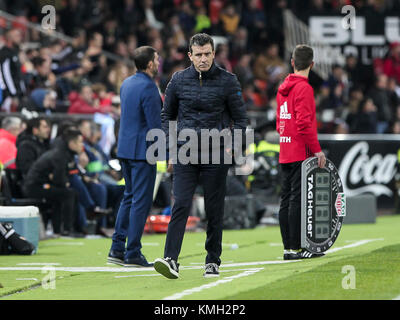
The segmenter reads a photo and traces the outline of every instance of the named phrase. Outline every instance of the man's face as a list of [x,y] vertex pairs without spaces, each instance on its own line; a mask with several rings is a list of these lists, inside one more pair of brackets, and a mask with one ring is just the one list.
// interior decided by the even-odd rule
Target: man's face
[[194,66],[196,70],[200,72],[204,72],[208,71],[211,67],[214,59],[215,57],[215,53],[212,49],[212,48],[211,44],[207,44],[203,46],[197,46],[193,45],[192,48],[192,52],[189,52],[188,55]]
[[19,47],[22,41],[22,35],[20,30],[19,29],[15,29],[10,31],[9,32],[7,36],[11,43],[12,43],[13,47]]
[[51,129],[49,125],[46,120],[41,120],[40,123],[39,128],[36,128],[34,134],[39,138],[45,140],[49,138]]
[[149,65],[151,73],[152,73],[153,77],[154,77],[158,74],[159,64],[159,56],[157,52],[155,52],[153,61],[151,61]]
[[82,135],[80,135],[75,139],[70,141],[68,145],[70,150],[71,150],[76,153],[79,154],[84,150],[84,146],[83,139]]
[[81,94],[82,98],[88,103],[92,103],[93,96],[93,92],[91,87],[89,86],[84,86],[82,89]]
[[88,121],[83,121],[79,127],[79,129],[83,136],[84,137],[87,139],[89,139],[91,135],[91,123]]

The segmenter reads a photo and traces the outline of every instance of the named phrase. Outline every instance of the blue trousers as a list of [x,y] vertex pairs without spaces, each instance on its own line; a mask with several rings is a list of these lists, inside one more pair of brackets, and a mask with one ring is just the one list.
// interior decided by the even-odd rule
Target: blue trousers
[[115,231],[112,238],[112,243],[111,250],[121,252],[125,252],[125,259],[138,258],[141,254],[141,239],[146,221],[152,205],[153,199],[153,195],[156,173],[156,166],[148,164],[146,161],[122,159],[121,162],[123,176],[125,180],[125,191],[118,212],[115,227]]

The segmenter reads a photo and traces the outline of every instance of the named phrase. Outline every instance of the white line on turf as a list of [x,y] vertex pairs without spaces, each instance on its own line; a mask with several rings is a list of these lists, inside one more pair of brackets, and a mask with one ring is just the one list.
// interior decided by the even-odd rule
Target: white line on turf
[[392,300],[400,300],[400,295],[396,297]]
[[37,265],[50,266],[57,266],[62,264],[58,263],[49,263],[43,262],[45,263],[19,263],[15,265],[20,266],[33,266]]
[[330,249],[324,253],[327,253],[325,254],[333,253],[339,251],[343,249],[351,248],[359,246],[372,242],[376,241],[380,241],[384,240],[383,238],[379,238],[377,239],[369,239],[361,240],[351,244],[343,246],[344,247],[339,247]]
[[[123,268],[103,267],[54,267],[54,271],[77,272],[127,272],[146,271],[150,271],[155,270],[152,268],[129,268],[121,267]],[[221,268],[228,267],[241,267],[261,265],[275,264],[279,264],[297,262],[302,260],[274,260],[272,261],[264,261],[248,262],[225,264],[221,265]],[[380,241],[385,239],[379,238],[377,239],[368,239],[362,240],[342,247],[332,248],[325,253],[333,253],[344,249],[351,248],[359,246],[375,241]],[[22,266],[24,267],[0,267],[0,271],[39,271],[43,270],[43,267]],[[182,266],[181,269],[187,269],[185,270],[196,269],[201,269],[204,267],[202,266],[191,265],[193,266]]]
[[119,276],[114,276],[114,278],[122,278],[137,277],[145,277],[156,276],[160,276],[162,275],[158,273],[156,274],[149,274],[139,275],[135,275]]
[[165,297],[163,300],[177,300],[182,298],[182,297],[203,291],[203,290],[218,286],[218,285],[230,282],[236,279],[249,276],[258,272],[264,269],[265,268],[252,268],[254,269],[249,269],[243,272],[233,276],[226,277],[220,280],[218,280],[214,282],[208,283],[201,286],[185,290],[179,293],[176,293],[170,296]]
[[[154,271],[154,268],[138,267],[133,267],[129,268],[125,267],[54,267],[53,269],[54,271],[77,272],[126,272],[149,271]],[[228,267],[242,267],[257,265],[276,264],[289,263],[298,261],[300,260],[291,260],[289,261],[268,261],[248,262],[227,264],[221,265],[221,268]],[[0,271],[39,271],[43,270],[43,267],[38,267],[24,266],[22,267],[0,267]],[[205,267],[203,265],[199,266],[195,266],[182,266],[181,269],[190,270],[202,269]]]
[[46,243],[41,245],[41,247],[59,246],[84,246],[84,242],[54,242],[52,243]]
[[34,278],[16,278],[17,281],[38,281],[38,279]]

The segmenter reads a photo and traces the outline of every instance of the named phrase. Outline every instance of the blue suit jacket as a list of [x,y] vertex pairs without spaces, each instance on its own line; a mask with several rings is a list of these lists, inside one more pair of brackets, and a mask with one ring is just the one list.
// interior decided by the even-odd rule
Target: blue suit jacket
[[146,152],[148,147],[153,142],[146,142],[146,135],[149,130],[157,128],[161,129],[161,115],[162,103],[158,89],[153,80],[145,73],[139,71],[134,75],[129,77],[123,81],[120,91],[121,103],[121,113],[117,155],[120,158],[136,160],[146,160]]

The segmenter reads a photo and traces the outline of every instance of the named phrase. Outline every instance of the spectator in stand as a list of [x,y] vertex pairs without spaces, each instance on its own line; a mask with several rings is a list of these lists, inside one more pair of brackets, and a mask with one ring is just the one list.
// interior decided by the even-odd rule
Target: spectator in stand
[[149,27],[159,30],[163,28],[164,26],[164,24],[157,19],[154,10],[153,5],[154,7],[153,0],[145,0],[143,1],[144,13]]
[[68,0],[66,6],[60,12],[60,19],[61,27],[67,35],[72,35],[76,28],[81,28],[83,24],[84,20],[84,13],[85,3],[81,1],[77,0]]
[[389,96],[390,104],[392,108],[392,114],[395,114],[397,106],[400,105],[400,85],[398,85],[395,78],[389,78],[388,81],[388,92]]
[[112,98],[113,97],[112,93],[108,93],[104,84],[100,83],[96,83],[92,85],[93,94],[94,94],[95,105],[99,106],[100,108],[109,107],[111,106]]
[[216,64],[217,65],[222,68],[232,73],[232,66],[228,58],[229,58],[229,47],[225,44],[219,44],[216,49],[215,56],[215,60],[214,60]]
[[102,54],[103,42],[103,35],[98,32],[93,32],[89,38],[89,44],[87,49],[85,55],[88,58],[92,65],[92,67],[88,74],[88,78],[91,83],[99,82],[102,76],[103,70],[106,69],[106,57]]
[[349,127],[350,128],[354,126],[354,122],[357,117],[359,105],[364,98],[363,90],[359,87],[353,87],[350,91],[349,100],[343,111],[340,118],[344,119]]
[[220,15],[222,8],[223,10],[224,1],[222,0],[212,0],[209,2],[209,6],[208,10],[210,19],[213,29],[216,29],[220,21]]
[[237,12],[235,7],[233,3],[231,3],[226,6],[221,14],[220,18],[223,26],[222,28],[225,34],[228,36],[233,37],[236,32],[238,28],[240,20],[240,16]]
[[69,99],[71,104],[69,108],[68,113],[92,114],[95,113],[106,113],[111,112],[111,108],[108,106],[101,107],[100,105],[96,105],[94,98],[93,91],[90,85],[84,85],[81,89],[79,94],[76,92],[71,92]]
[[230,50],[233,63],[235,63],[245,54],[250,54],[250,52],[248,49],[248,33],[247,29],[243,27],[239,27],[236,32],[230,43],[231,50]]
[[287,68],[283,61],[279,56],[279,47],[275,44],[270,44],[265,50],[263,54],[258,55],[255,61],[253,69],[256,78],[262,80],[266,81],[270,83],[276,83],[283,79],[287,72]]
[[354,120],[350,129],[350,133],[357,133],[368,134],[377,133],[378,123],[377,108],[374,104],[372,99],[367,97],[360,102],[357,115]]
[[27,109],[31,111],[34,111],[49,114],[56,111],[56,104],[57,94],[55,91],[41,88],[36,88],[38,89],[33,90],[30,96],[31,103],[29,105]]
[[188,35],[192,33],[196,25],[196,21],[194,13],[192,8],[189,2],[187,1],[183,1],[180,8],[179,20],[180,24],[182,27],[184,32]]
[[[344,69],[347,74],[350,88],[354,86],[358,86],[361,84],[365,83],[364,75],[365,73],[356,56],[352,55],[348,55],[347,57],[346,55],[346,63]],[[365,84],[365,87],[367,87],[367,84]]]
[[247,54],[243,54],[236,65],[233,70],[233,73],[235,73],[242,87],[246,84],[254,81],[254,77],[253,72],[251,68],[251,55]]
[[265,35],[267,23],[266,17],[262,6],[262,2],[258,0],[247,0],[244,4],[244,8],[241,17],[241,25],[245,27],[248,30],[249,38],[248,44],[250,48],[256,47],[261,41]]
[[397,82],[400,86],[400,42],[395,42],[390,45],[390,51],[389,55],[384,61],[383,67],[383,71],[388,77],[392,77],[396,79]]
[[400,120],[397,120],[392,124],[391,129],[389,133],[396,134],[400,134]]
[[123,81],[129,76],[135,72],[134,68],[130,68],[124,64],[120,62],[117,62],[114,67],[112,67],[107,76],[106,84],[108,91],[111,91],[115,93],[115,94],[119,94],[120,87]]
[[388,90],[387,91],[388,85],[388,79],[385,74],[381,74],[377,76],[376,82],[374,88],[370,91],[368,95],[372,100],[377,109],[377,122],[378,120],[377,129],[377,133],[383,133],[386,131],[393,116],[393,108],[391,105],[390,96]]
[[15,111],[21,99],[26,92],[26,87],[22,77],[21,66],[19,56],[20,46],[22,42],[22,35],[19,29],[8,29],[5,34],[5,45],[0,50],[0,89],[2,92],[2,97],[0,110],[2,109],[8,112]]
[[1,124],[0,135],[0,163],[2,163],[4,168],[16,169],[16,165],[15,162],[17,154],[17,150],[16,143],[18,135],[22,132],[23,128],[21,119],[17,117],[12,116],[10,117],[6,117],[2,120]]
[[34,68],[29,76],[30,80],[28,86],[30,91],[31,91],[37,88],[55,88],[56,82],[56,77],[51,69],[51,59],[38,56],[32,59],[33,66]]
[[205,32],[209,30],[211,26],[211,21],[208,15],[207,16],[207,11],[205,7],[204,6],[200,6],[197,10],[197,13],[195,17],[196,21],[196,26],[195,24],[194,32],[198,33],[201,32]]
[[330,89],[330,97],[334,102],[332,103],[332,107],[335,108],[341,105],[347,101],[349,86],[346,73],[344,69],[339,65],[335,65],[332,67],[332,71],[326,83]]
[[22,178],[25,178],[30,168],[37,159],[45,152],[49,149],[49,140],[51,128],[50,121],[42,117],[33,118],[27,121],[27,127],[18,137],[16,143],[17,148],[16,165],[21,174]]

